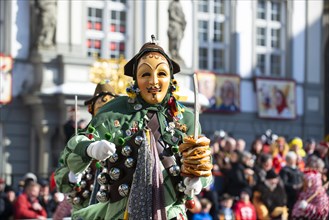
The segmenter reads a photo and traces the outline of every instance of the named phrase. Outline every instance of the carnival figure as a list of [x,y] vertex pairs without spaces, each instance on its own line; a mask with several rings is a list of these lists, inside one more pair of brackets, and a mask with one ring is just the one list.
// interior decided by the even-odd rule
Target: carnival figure
[[[190,198],[192,194],[197,194],[212,182],[211,173],[212,168],[209,145],[210,140],[205,137],[191,137],[194,132],[193,113],[175,99],[173,93],[177,88],[177,82],[174,78],[174,74],[180,71],[180,66],[166,55],[163,49],[152,41],[143,45],[139,53],[128,62],[125,67],[125,75],[133,77],[134,83],[126,89],[128,96],[121,96],[106,104],[92,120],[87,129],[86,133],[79,134],[70,139],[66,146],[67,154],[62,157],[62,166],[67,168],[76,175],[85,172],[93,161],[96,161],[96,167],[100,172],[96,177],[100,187],[96,196],[98,203],[86,207],[76,211],[72,215],[72,219],[186,219],[186,207],[191,208],[193,203]],[[68,177],[58,172],[56,176],[58,182]],[[185,203],[186,199],[190,203]]]

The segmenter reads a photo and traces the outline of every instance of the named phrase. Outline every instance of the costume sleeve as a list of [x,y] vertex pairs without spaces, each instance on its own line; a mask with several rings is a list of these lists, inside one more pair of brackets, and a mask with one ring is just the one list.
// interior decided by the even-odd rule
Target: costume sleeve
[[60,192],[66,193],[71,191],[73,186],[70,183],[68,179],[68,175],[70,171],[76,173],[80,173],[84,171],[89,165],[91,161],[90,157],[86,155],[85,151],[91,142],[85,135],[76,135],[71,138],[68,142],[65,148],[62,152],[60,158],[60,166],[55,172],[55,178],[56,184]]

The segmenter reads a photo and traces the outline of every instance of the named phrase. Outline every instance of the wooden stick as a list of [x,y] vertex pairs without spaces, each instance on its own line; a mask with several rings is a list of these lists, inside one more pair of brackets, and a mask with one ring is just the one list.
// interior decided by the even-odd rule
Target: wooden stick
[[[194,124],[194,139],[197,140],[199,135],[198,136],[199,130],[199,110],[200,104],[199,106],[198,91],[198,83],[196,74],[194,72],[193,76],[194,90]],[[190,197],[193,198],[194,196],[194,191],[192,188]]]
[[76,136],[78,132],[78,128],[77,113],[77,103],[78,99],[77,101],[77,95],[75,95],[75,134]]
[[194,114],[195,112],[194,119],[194,139],[196,140],[198,139],[198,135],[199,115],[199,110],[200,104],[199,106],[198,91],[198,86],[197,77],[195,73],[194,73],[193,77],[194,87],[194,100],[195,98],[194,107]]
[[[320,191],[318,190],[306,200],[307,202],[308,203],[314,199],[318,194]],[[328,186],[329,182],[329,181],[325,183],[322,187],[326,188]]]

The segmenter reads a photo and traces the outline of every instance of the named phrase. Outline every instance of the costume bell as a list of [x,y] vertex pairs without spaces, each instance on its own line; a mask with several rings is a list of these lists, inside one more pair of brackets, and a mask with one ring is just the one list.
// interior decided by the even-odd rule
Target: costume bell
[[[101,108],[89,125],[86,133],[77,135],[69,140],[66,147],[66,153],[62,158],[62,169],[67,169],[76,174],[85,172],[93,161],[97,161],[97,169],[100,173],[96,177],[100,186],[96,196],[99,203],[75,211],[72,216],[73,219],[187,219],[185,204],[186,196],[192,191],[198,194],[202,188],[207,186],[212,182],[211,172],[202,171],[201,173],[207,173],[207,177],[184,177],[181,171],[182,155],[177,151],[185,136],[194,134],[193,113],[175,99],[173,94],[178,83],[174,80],[174,74],[180,71],[179,65],[168,57],[162,48],[153,42],[144,44],[139,53],[128,62],[125,67],[125,75],[133,77],[134,82],[127,90],[128,96],[118,97]],[[56,178],[58,184],[63,179],[68,178],[61,172],[57,172]],[[207,159],[206,164],[212,161]],[[199,170],[193,170],[196,174]]]

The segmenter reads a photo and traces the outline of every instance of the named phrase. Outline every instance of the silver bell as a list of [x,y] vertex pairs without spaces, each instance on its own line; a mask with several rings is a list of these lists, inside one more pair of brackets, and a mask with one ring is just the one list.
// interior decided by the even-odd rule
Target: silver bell
[[87,186],[87,182],[84,180],[83,179],[80,183],[81,188],[85,188]]
[[107,162],[108,161],[104,160],[99,162],[101,166],[102,167],[106,167],[107,166]]
[[73,199],[72,196],[68,195],[66,198],[67,201],[72,204],[73,203]]
[[118,191],[120,195],[120,196],[125,197],[128,195],[129,191],[129,186],[126,184],[122,184],[118,187]]
[[90,197],[90,192],[87,190],[85,190],[84,192],[83,190],[82,197],[86,199]]
[[108,201],[109,199],[109,194],[108,192],[104,190],[101,190],[97,192],[96,197],[99,202],[104,203]]
[[86,179],[88,180],[91,180],[93,177],[93,175],[89,173],[86,175]]
[[93,191],[94,187],[94,185],[92,183],[89,188],[90,191]]
[[130,157],[126,159],[124,164],[126,164],[124,165],[128,168],[132,168],[134,166],[135,162],[133,158]]
[[109,175],[111,179],[115,181],[119,179],[120,177],[120,169],[116,168],[111,168],[109,172]]
[[77,205],[81,203],[81,198],[79,197],[74,197],[73,200],[73,204]]
[[131,147],[127,145],[123,147],[121,152],[122,154],[123,155],[127,157],[130,156],[130,155],[132,151]]
[[177,190],[180,192],[184,192],[186,188],[182,181],[181,181],[177,184],[176,189]]
[[112,154],[109,158],[109,160],[111,163],[115,163],[118,159],[119,158],[117,153]]
[[174,165],[169,168],[169,173],[173,176],[178,176],[180,172],[180,167],[178,165]]
[[104,172],[100,173],[97,177],[97,181],[100,185],[104,185],[109,184],[110,178],[109,174],[108,174]]
[[144,140],[144,138],[140,136],[136,136],[135,141],[135,142],[137,145],[141,145],[141,144]]

